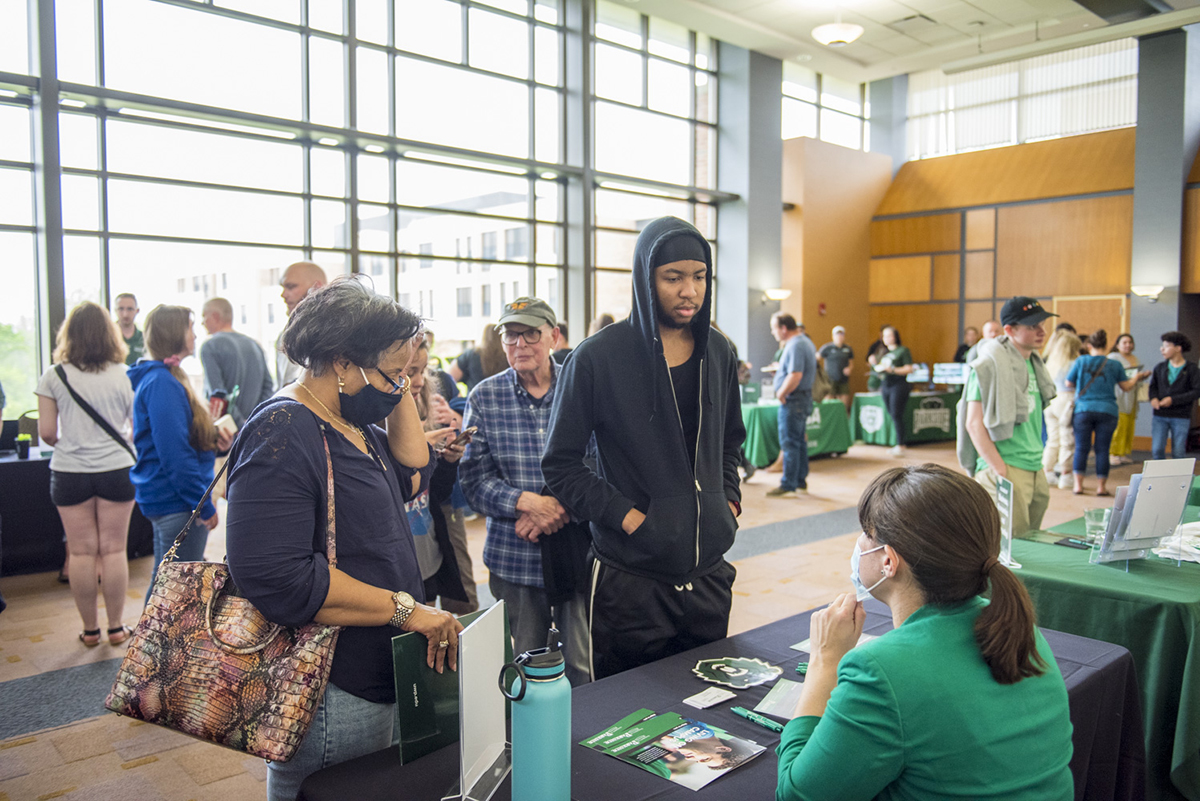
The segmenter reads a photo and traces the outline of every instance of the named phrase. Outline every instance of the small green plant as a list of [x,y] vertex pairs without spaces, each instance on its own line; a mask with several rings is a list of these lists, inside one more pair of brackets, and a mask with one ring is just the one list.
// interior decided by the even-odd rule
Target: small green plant
[[16,437],[16,441],[20,442],[24,441],[25,442],[32,442],[32,436],[29,434],[20,434]]

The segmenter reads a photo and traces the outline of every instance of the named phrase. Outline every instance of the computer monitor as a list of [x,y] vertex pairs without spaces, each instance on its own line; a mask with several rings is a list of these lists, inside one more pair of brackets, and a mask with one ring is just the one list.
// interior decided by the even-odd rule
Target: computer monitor
[[953,385],[960,385],[966,383],[968,374],[968,366],[963,363],[951,362],[953,363],[936,363],[933,367],[933,382],[938,384]]
[[907,380],[909,383],[920,384],[929,383],[931,379],[931,375],[929,365],[924,363],[918,363],[913,365],[913,370],[908,375]]

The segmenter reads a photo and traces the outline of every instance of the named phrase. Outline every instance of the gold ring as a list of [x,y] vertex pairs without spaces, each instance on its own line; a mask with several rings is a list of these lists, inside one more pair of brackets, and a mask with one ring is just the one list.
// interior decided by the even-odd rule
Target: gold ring
[[443,649],[448,648],[449,642],[445,640],[438,642],[438,647],[439,649]]

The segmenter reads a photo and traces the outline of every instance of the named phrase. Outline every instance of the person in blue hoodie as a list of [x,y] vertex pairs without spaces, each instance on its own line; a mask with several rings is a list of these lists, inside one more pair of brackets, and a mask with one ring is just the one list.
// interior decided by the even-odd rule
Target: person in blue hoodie
[[[711,254],[709,244],[695,227],[672,216],[649,222],[637,240],[633,272],[633,310],[627,319],[606,327],[579,344],[561,369],[542,466],[548,489],[579,519],[591,521],[593,562],[591,587],[592,669],[595,680],[726,637],[735,570],[723,557],[734,541],[741,499],[737,469],[745,433],[741,417],[736,358],[731,342],[711,327]],[[596,471],[583,458],[594,433],[598,459]]]
[[[179,363],[195,351],[192,311],[184,306],[159,305],[145,319],[144,337],[148,355],[127,371],[134,390],[133,422],[137,461],[130,474],[139,507],[152,524],[154,537],[154,566],[150,583],[152,588],[159,565],[213,479],[216,450],[227,450],[233,438],[217,432],[206,405],[199,401]],[[180,561],[203,561],[207,535],[218,523],[218,514],[211,498],[205,500],[200,515],[176,554]]]

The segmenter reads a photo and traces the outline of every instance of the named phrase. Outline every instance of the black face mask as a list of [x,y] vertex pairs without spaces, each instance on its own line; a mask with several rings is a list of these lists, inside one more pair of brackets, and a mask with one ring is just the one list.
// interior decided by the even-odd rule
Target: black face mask
[[367,385],[355,395],[347,395],[339,389],[339,401],[341,414],[348,421],[356,425],[363,426],[377,423],[385,419],[402,399],[405,393],[399,392],[392,394],[381,391],[368,382],[364,371],[359,368]]

